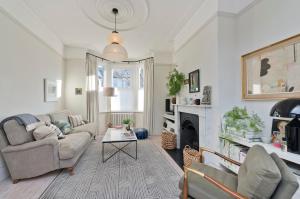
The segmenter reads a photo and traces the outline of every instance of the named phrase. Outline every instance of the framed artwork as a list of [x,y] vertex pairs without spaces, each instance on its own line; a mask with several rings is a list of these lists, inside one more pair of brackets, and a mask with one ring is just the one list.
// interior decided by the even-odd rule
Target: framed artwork
[[56,80],[52,80],[44,79],[44,101],[47,102],[53,102],[58,101],[57,92],[57,82]]
[[194,71],[189,73],[189,93],[201,92],[200,91],[200,73],[199,69],[198,69]]
[[299,79],[300,71],[300,34],[292,37],[255,51],[242,56],[241,60],[242,62],[242,98],[246,100],[280,99],[291,98],[296,98],[300,97],[300,77]]
[[82,88],[75,88],[75,95],[82,95]]

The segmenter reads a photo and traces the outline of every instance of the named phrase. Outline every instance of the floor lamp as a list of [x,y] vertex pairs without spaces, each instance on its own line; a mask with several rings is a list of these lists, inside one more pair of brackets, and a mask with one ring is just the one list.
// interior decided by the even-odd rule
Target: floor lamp
[[[115,96],[115,89],[112,87],[104,87],[103,90],[103,95],[107,97],[111,97]],[[109,120],[108,125],[107,123],[108,128],[112,128],[111,117],[111,101],[109,104]]]

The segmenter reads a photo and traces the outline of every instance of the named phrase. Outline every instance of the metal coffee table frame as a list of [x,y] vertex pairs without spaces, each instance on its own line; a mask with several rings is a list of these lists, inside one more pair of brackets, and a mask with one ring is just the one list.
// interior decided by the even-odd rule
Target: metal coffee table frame
[[[118,153],[122,151],[122,152],[126,154],[130,157],[136,160],[137,160],[137,140],[125,140],[123,141],[108,141],[102,142],[102,162],[104,163]],[[118,150],[112,154],[107,158],[105,160],[104,156],[105,152],[104,150],[105,148],[105,144],[110,144],[116,148]],[[132,143],[133,142],[135,142],[135,157],[130,154],[122,149],[126,148],[125,147]],[[126,144],[121,147],[116,146],[114,143],[128,143]]]

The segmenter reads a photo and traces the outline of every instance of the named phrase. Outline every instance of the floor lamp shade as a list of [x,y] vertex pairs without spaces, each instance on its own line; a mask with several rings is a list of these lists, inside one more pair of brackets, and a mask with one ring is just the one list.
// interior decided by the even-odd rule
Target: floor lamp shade
[[112,87],[104,87],[103,90],[103,94],[104,96],[108,96],[109,97],[114,96],[115,92],[115,89]]

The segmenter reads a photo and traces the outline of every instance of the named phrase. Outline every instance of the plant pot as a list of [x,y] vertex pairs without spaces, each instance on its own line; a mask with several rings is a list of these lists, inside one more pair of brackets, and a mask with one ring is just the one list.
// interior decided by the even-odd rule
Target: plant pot
[[171,104],[176,104],[176,97],[172,97],[171,102],[173,103]]

